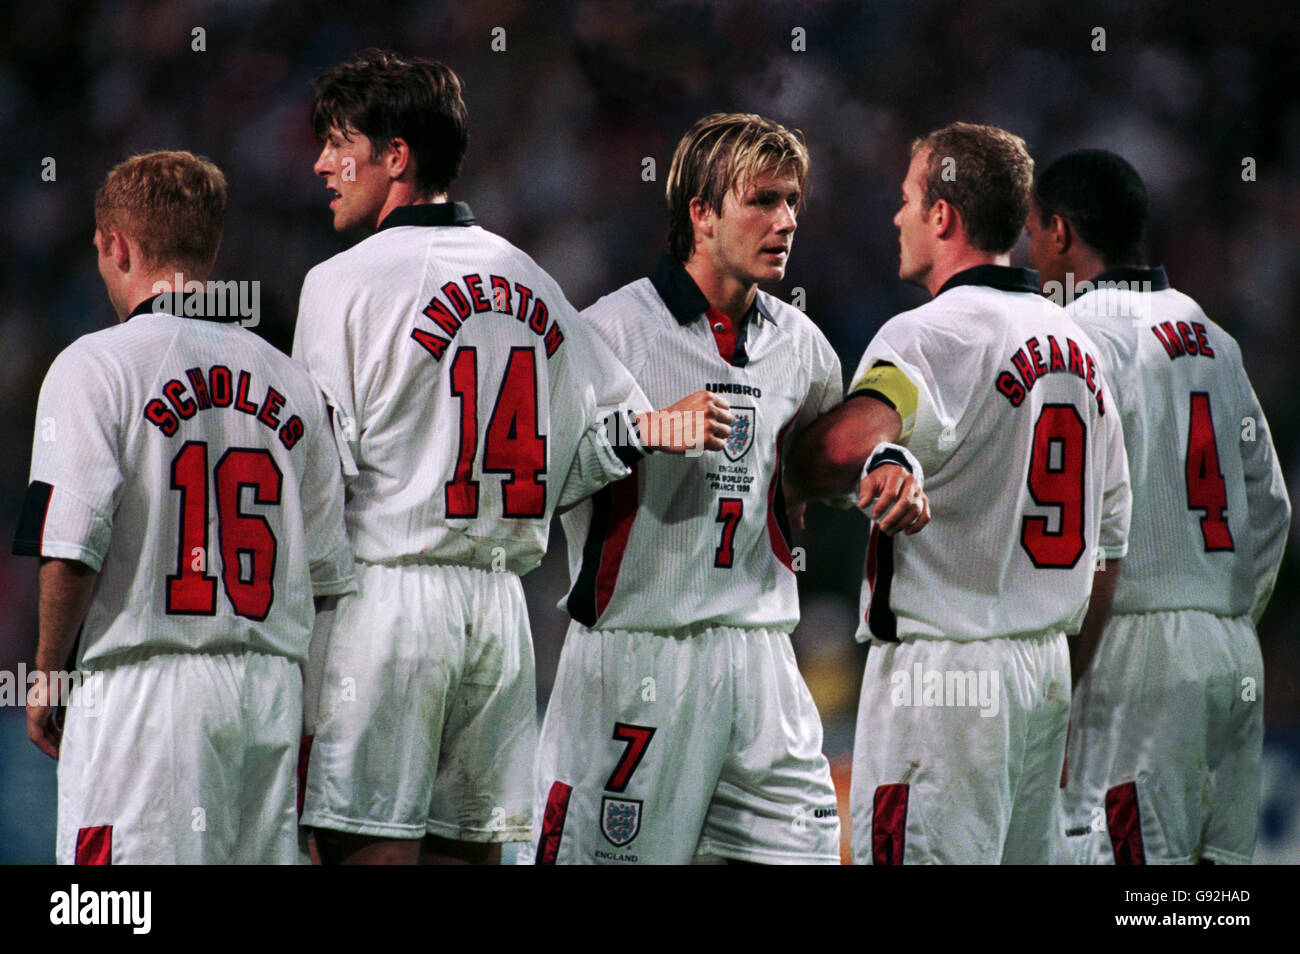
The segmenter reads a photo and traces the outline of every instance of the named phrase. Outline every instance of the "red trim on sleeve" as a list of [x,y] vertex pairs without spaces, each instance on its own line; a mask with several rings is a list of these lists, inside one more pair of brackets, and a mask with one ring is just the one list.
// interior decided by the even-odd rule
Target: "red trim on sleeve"
[[1135,780],[1108,789],[1106,796],[1106,812],[1108,828],[1117,865],[1145,865],[1145,851],[1141,832],[1138,794]]
[[566,819],[571,794],[572,786],[557,780],[553,784],[549,793],[544,813],[541,832],[534,861],[538,865],[555,865]]
[[873,863],[877,865],[903,865],[905,845],[906,822],[909,788],[907,784],[894,783],[877,787],[873,801],[872,836],[872,851]]
[[112,825],[104,825],[80,828],[77,835],[75,861],[75,865],[112,865]]

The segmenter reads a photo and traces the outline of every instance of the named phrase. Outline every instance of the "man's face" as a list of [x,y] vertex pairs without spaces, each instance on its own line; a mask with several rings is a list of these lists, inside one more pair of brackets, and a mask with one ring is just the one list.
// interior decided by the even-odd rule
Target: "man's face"
[[782,280],[791,249],[801,195],[796,177],[788,172],[765,172],[755,176],[742,194],[730,189],[725,195],[720,216],[711,215],[714,234],[709,250],[719,271],[746,286]]
[[923,286],[934,264],[934,240],[929,224],[928,217],[923,210],[926,175],[930,151],[923,150],[912,157],[902,188],[902,204],[893,221],[899,230],[900,252],[899,276],[903,281]]
[[333,213],[333,227],[340,232],[356,228],[377,229],[379,216],[387,200],[391,183],[381,156],[372,156],[370,139],[353,130],[350,139],[336,127],[331,127],[314,167],[315,173],[323,178],[331,196],[329,206]]
[[1053,281],[1064,283],[1066,267],[1066,262],[1064,257],[1056,253],[1052,243],[1050,231],[1043,226],[1039,211],[1035,201],[1031,199],[1030,207],[1025,223],[1025,227],[1029,240],[1029,254],[1032,267],[1039,272],[1040,286]]

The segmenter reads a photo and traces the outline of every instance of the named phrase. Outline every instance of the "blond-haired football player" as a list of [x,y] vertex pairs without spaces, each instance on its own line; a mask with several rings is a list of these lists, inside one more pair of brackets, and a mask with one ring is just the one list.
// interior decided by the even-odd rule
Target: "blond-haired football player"
[[[101,275],[121,325],[81,337],[54,360],[41,391],[28,492],[14,552],[40,556],[40,635],[36,661],[45,685],[57,684],[76,640],[76,684],[69,698],[34,692],[27,709],[29,735],[42,750],[59,760],[57,860],[62,863],[292,863],[297,859],[296,769],[302,711],[302,673],[313,623],[313,599],[341,593],[353,587],[353,564],[343,525],[343,490],[334,441],[320,393],[299,366],[234,321],[193,285],[207,279],[219,246],[226,203],[226,180],[214,165],[183,151],[135,156],[112,169],[96,196],[94,241]],[[66,722],[60,731],[54,707],[67,703]]]
[[1138,172],[1117,154],[1087,149],[1058,158],[1039,175],[1027,221],[1031,258],[1047,293],[1073,292],[1065,310],[1091,335],[1118,404],[1133,481],[1133,519],[1128,553],[1118,579],[1112,611],[1089,669],[1080,677],[1073,702],[1064,808],[1065,861],[1083,863],[1248,863],[1254,850],[1261,782],[1263,664],[1255,628],[1274,586],[1290,522],[1289,499],[1264,415],[1244,369],[1238,343],[1187,296],[1171,288],[1163,268],[1146,266],[1147,194]]
[[669,246],[648,275],[602,298],[583,313],[628,368],[653,402],[703,386],[731,403],[732,431],[723,453],[688,463],[651,458],[564,518],[573,584],[564,604],[572,617],[542,732],[534,825],[535,860],[541,863],[687,863],[698,857],[754,862],[838,862],[839,823],[818,713],[796,667],[789,636],[800,615],[782,483],[782,464],[791,441],[810,420],[841,401],[840,363],[823,334],[805,314],[757,288],[783,278],[810,169],[802,136],[756,114],[717,114],[700,119],[679,141],[668,176]]
[[[858,863],[1043,863],[1052,859],[1071,685],[1067,635],[1099,627],[1126,542],[1130,502],[1121,427],[1093,345],[1057,306],[1041,298],[1032,272],[1007,265],[1028,205],[1033,166],[1022,139],[995,127],[956,123],[916,140],[894,223],[900,231],[900,279],[925,287],[932,301],[888,320],[867,347],[842,408],[816,423],[791,457],[802,469],[791,482],[820,493],[843,489],[881,441],[903,443],[924,469],[933,522],[922,535],[890,538],[873,533],[868,554],[860,636],[871,638],[856,733],[851,800],[853,855]],[[882,397],[893,409],[863,400]]]

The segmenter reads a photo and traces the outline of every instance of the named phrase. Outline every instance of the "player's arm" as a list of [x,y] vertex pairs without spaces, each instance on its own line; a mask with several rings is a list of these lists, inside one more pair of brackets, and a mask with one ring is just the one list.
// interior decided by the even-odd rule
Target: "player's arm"
[[1072,681],[1075,686],[1089,667],[1109,615],[1120,571],[1122,560],[1108,560],[1104,567],[1095,571],[1089,605],[1079,634],[1069,638]]
[[1284,551],[1291,520],[1291,506],[1282,472],[1265,418],[1253,389],[1242,372],[1241,381],[1244,413],[1238,419],[1253,424],[1252,440],[1240,439],[1247,506],[1248,537],[1252,544],[1255,585],[1251,611],[1253,620],[1258,623],[1271,596]]
[[704,389],[687,396],[665,408],[636,415],[637,429],[641,440],[650,449],[675,454],[695,454],[723,449],[731,430],[732,417],[727,400]]
[[64,559],[44,559],[39,574],[39,637],[36,658],[36,681],[28,695],[26,711],[28,735],[41,751],[55,759],[59,757],[61,730],[54,717],[59,706],[68,702],[55,696],[60,683],[58,675],[68,664],[76,638],[91,602],[97,574],[91,567],[77,561]]
[[877,521],[882,531],[890,535],[902,530],[909,534],[919,532],[930,520],[929,504],[921,489],[922,479],[917,462],[894,445],[900,438],[904,422],[893,404],[869,394],[853,394],[844,402],[813,422],[797,439],[786,467],[785,490],[788,502],[796,504],[806,500],[830,498],[851,491],[857,481],[858,506]]

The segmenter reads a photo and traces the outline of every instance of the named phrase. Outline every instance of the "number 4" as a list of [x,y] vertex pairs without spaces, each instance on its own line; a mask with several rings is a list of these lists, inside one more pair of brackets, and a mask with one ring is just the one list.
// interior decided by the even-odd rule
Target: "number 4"
[[1209,394],[1205,392],[1192,392],[1190,396],[1190,421],[1185,473],[1189,510],[1203,510],[1204,514],[1200,521],[1206,552],[1235,550],[1234,541],[1227,520],[1227,496],[1225,480],[1220,468]]

